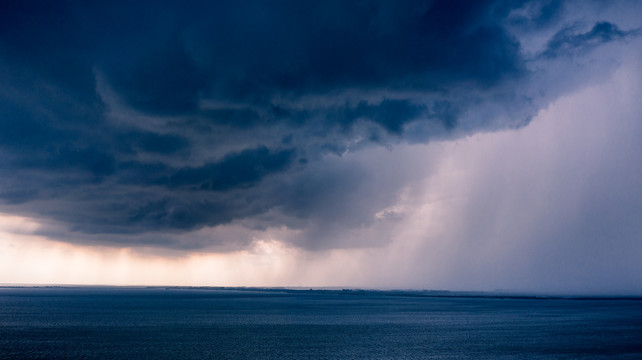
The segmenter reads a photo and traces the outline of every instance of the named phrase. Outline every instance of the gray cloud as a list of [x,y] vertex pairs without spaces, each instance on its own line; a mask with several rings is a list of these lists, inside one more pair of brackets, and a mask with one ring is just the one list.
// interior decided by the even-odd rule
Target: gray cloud
[[570,26],[559,31],[549,42],[547,48],[541,55],[550,58],[552,58],[563,55],[574,55],[580,52],[589,50],[604,43],[630,38],[639,35],[640,29],[625,31],[620,30],[617,25],[607,22],[598,22],[589,31],[577,33],[577,26]]
[[[391,204],[408,182],[429,170],[364,167],[370,155],[402,144],[456,139],[479,132],[524,127],[545,104],[591,80],[586,71],[567,64],[565,55],[593,56],[591,51],[635,37],[637,30],[622,29],[612,20],[592,19],[589,31],[577,30],[563,1],[459,1],[387,1],[302,3],[288,1],[269,5],[264,2],[167,4],[130,4],[64,2],[57,4],[6,3],[0,13],[0,65],[0,197],[3,211],[56,221],[56,229],[44,233],[63,240],[190,249],[216,245],[226,249],[247,247],[249,236],[224,236],[191,242],[185,235],[205,227],[239,226],[249,232],[284,226],[301,231],[301,236],[287,241],[308,249],[376,246],[386,239],[342,239],[343,230],[375,226],[384,235],[388,230],[374,216]],[[545,37],[554,29],[539,57],[525,52],[520,41],[525,32]],[[349,159],[347,154],[366,153]]]

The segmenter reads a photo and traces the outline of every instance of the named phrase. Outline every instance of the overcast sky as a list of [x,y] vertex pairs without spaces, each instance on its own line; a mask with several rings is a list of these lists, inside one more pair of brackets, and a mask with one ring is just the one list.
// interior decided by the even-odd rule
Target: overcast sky
[[509,289],[561,293],[642,293],[642,100],[642,1],[376,1],[107,2],[5,1],[0,6],[0,283],[44,283],[382,287],[469,290]]

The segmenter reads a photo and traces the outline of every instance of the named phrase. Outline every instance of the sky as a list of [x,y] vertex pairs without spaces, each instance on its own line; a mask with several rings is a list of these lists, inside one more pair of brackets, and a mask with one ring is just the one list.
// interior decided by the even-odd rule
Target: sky
[[610,294],[642,294],[642,1],[418,1],[247,1],[236,2],[3,1],[0,7],[0,284],[63,284],[354,287]]

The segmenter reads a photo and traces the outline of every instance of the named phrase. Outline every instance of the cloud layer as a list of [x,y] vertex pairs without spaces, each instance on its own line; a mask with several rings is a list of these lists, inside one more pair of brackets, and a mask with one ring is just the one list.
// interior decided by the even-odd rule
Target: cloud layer
[[[280,241],[309,250],[382,246],[390,241],[390,233],[404,212],[393,205],[407,186],[434,173],[439,158],[407,153],[403,162],[387,152],[415,144],[454,140],[477,133],[525,127],[537,112],[562,95],[599,81],[617,68],[629,45],[639,51],[639,4],[618,1],[612,5],[550,1],[385,1],[300,3],[292,0],[271,4],[259,1],[240,4],[200,2],[180,4],[94,2],[90,4],[6,2],[0,11],[0,211],[43,220],[42,235],[69,242],[126,246],[151,246],[181,250],[208,249],[223,251],[248,248],[259,235],[287,228]],[[485,213],[484,209],[470,206],[472,212]]]
[[[393,152],[379,147],[335,157],[333,161],[346,164],[341,170],[360,164],[362,171],[391,175],[363,182],[380,192],[404,183],[387,207],[376,213],[371,225],[337,229],[329,222],[303,233],[293,228],[249,229],[237,223],[172,235],[169,244],[183,236],[183,243],[199,248],[221,239],[235,238],[235,249],[242,245],[245,249],[228,253],[131,248],[127,242],[117,246],[79,246],[38,238],[44,223],[0,213],[0,282],[141,285],[320,286],[470,290],[504,289],[553,294],[642,294],[642,263],[638,260],[642,249],[640,219],[642,212],[642,168],[638,159],[642,152],[639,93],[642,89],[639,56],[627,60],[603,82],[560,98],[535,116],[529,126],[520,129],[478,134],[453,141],[398,145]],[[302,243],[309,250],[288,245],[311,237],[314,229],[325,249],[314,243]],[[333,213],[337,199],[330,198],[325,211]],[[393,182],[400,174],[405,174],[404,181]]]

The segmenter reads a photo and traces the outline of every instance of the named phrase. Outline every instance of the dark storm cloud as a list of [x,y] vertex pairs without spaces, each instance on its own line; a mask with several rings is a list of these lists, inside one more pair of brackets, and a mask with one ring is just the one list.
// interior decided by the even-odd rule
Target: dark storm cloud
[[158,185],[173,189],[180,188],[195,191],[211,190],[216,191],[223,191],[239,187],[250,187],[261,181],[265,176],[283,171],[289,167],[295,158],[293,149],[271,151],[265,147],[259,147],[254,149],[247,149],[240,152],[229,154],[219,161],[205,164],[195,167],[187,167],[173,168],[161,163],[148,163],[136,161],[122,162],[117,170],[118,174],[117,178],[121,183],[142,186],[151,186]]
[[238,154],[228,155],[218,163],[208,164],[198,167],[181,168],[169,177],[168,182],[169,187],[178,187],[188,185],[194,186],[195,190],[205,190],[222,191],[241,186],[247,187],[253,185],[266,175],[274,172],[278,172],[286,168],[293,158],[293,150],[283,150],[271,153],[267,148],[261,147],[256,149],[247,149]]
[[562,55],[568,55],[575,54],[581,51],[585,51],[605,43],[639,35],[640,30],[622,31],[617,25],[607,22],[598,22],[589,30],[585,32],[577,32],[577,26],[565,28],[557,33],[549,42],[547,48],[542,55],[549,58],[553,58]]
[[528,2],[521,12],[516,13],[511,16],[509,22],[513,25],[529,28],[539,28],[551,26],[554,23],[559,20],[563,12],[564,4],[566,2],[559,0],[544,0],[546,1]]
[[[386,146],[404,141],[423,142],[525,124],[539,105],[520,90],[529,80],[529,69],[518,39],[507,30],[507,24],[538,28],[560,20],[563,6],[557,1],[372,1],[276,2],[142,2],[4,1],[0,7],[0,193],[3,211],[57,220],[70,231],[82,234],[104,234],[107,242],[142,241],[136,234],[190,230],[241,221],[250,229],[285,225],[314,232],[372,223],[372,215],[391,200],[395,190],[383,194],[368,183],[379,174],[363,174],[355,163],[349,168],[326,163],[328,157],[378,144]],[[630,36],[613,24],[602,22],[584,34],[563,30],[549,42],[545,55],[551,57]],[[158,246],[193,247],[189,244],[160,240]],[[497,122],[498,112],[485,108],[501,109],[503,121]]]
[[189,142],[186,138],[173,134],[160,134],[149,132],[137,131],[133,131],[119,136],[125,144],[132,147],[129,151],[143,151],[164,154],[170,154],[189,149]]

